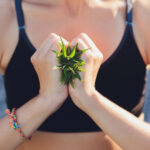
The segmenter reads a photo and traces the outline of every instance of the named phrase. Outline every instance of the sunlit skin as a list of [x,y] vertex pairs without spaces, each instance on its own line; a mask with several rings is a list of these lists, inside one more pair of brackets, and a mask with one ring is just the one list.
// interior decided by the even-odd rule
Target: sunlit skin
[[[98,149],[107,150],[122,150],[120,149],[129,150],[142,150],[140,149],[148,150],[150,146],[150,126],[143,121],[143,118],[137,118],[117,105],[113,103],[108,99],[96,91],[95,86],[95,81],[98,70],[103,62],[107,60],[115,50],[119,43],[123,35],[125,27],[125,0],[54,0],[23,0],[22,3],[25,17],[26,29],[27,34],[34,47],[38,50],[35,55],[41,56],[39,55],[43,52],[39,50],[43,42],[49,35],[49,40],[54,38],[57,39],[57,36],[62,36],[67,45],[69,41],[73,47],[78,42],[79,49],[85,49],[91,47],[91,49],[82,54],[82,59],[87,62],[84,68],[88,68],[88,71],[82,72],[80,74],[85,83],[75,79],[75,89],[70,86],[60,87],[60,90],[65,92],[64,98],[70,93],[72,100],[77,107],[89,115],[103,130],[103,132],[71,133],[58,133],[35,131],[33,134],[32,142],[24,142],[18,146],[17,150],[45,150],[49,149],[58,150],[100,150]],[[16,16],[15,11],[14,1],[4,0],[0,2],[0,14],[0,20],[2,20],[0,24],[0,32],[3,37],[0,37],[0,49],[1,63],[0,70],[3,75],[7,66],[15,49],[18,39],[18,33]],[[146,0],[134,0],[134,10],[133,17],[134,26],[133,28],[136,41],[145,64],[150,63],[149,37],[150,37],[149,29],[150,19],[150,3]],[[35,66],[41,65],[35,56],[33,62]],[[40,92],[45,94],[43,96],[50,97],[47,92],[43,92],[45,88],[44,85]],[[44,78],[41,73],[41,79],[44,83]],[[11,39],[9,44],[7,39]],[[60,98],[58,103],[62,103]],[[18,119],[22,122],[22,117]],[[111,113],[110,110],[114,110]]]

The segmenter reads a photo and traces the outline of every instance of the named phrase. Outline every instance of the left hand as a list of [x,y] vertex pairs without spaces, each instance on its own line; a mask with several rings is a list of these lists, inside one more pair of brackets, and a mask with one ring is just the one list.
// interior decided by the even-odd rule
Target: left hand
[[86,70],[83,72],[79,72],[80,75],[83,82],[79,81],[78,79],[74,79],[74,89],[69,83],[69,93],[72,99],[76,106],[77,106],[82,110],[84,110],[87,104],[88,104],[86,96],[87,97],[92,96],[92,95],[95,90],[95,83],[97,75],[99,69],[103,59],[103,55],[100,51],[96,46],[93,41],[89,38],[87,34],[83,33],[82,32],[79,36],[74,39],[73,40],[71,43],[71,47],[73,47],[77,42],[78,44],[78,49],[80,50],[89,48],[90,49],[83,53],[82,52],[81,59],[86,61],[83,67],[82,68]]

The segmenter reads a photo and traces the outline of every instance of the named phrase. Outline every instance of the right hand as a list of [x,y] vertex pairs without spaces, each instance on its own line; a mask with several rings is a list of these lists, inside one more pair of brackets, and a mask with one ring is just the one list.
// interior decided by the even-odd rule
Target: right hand
[[[60,83],[61,71],[57,69],[54,69],[55,66],[58,65],[58,62],[56,58],[56,54],[50,50],[56,50],[60,47],[59,46],[58,42],[60,42],[60,37],[53,33],[43,42],[43,43],[37,51],[32,55],[31,60],[32,63],[37,73],[39,79],[40,85],[39,95],[43,97],[45,99],[50,100],[55,99],[53,103],[54,105],[54,102],[57,106],[62,104],[64,102],[68,95],[68,90],[67,86]],[[62,38],[63,41],[66,47],[67,47],[68,43],[65,39]]]

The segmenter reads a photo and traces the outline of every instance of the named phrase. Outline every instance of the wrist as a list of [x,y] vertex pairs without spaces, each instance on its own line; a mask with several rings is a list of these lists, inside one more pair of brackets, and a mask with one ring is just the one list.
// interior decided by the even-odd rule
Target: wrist
[[59,108],[62,104],[64,101],[64,100],[57,95],[53,94],[50,96],[46,96],[42,94],[38,94],[37,97],[38,97],[37,100],[37,104],[38,102],[40,106],[44,108],[44,109],[52,112]]
[[94,96],[96,92],[96,89],[92,88],[94,89],[87,90],[83,89],[85,90],[79,90],[75,93],[77,94],[73,93],[76,95],[77,99],[79,99],[81,105],[79,106],[81,106],[80,109],[81,109],[85,112],[87,113],[87,111],[88,111],[96,104],[95,100],[97,99],[94,99]]
[[94,90],[89,94],[91,95],[87,94],[85,96],[85,104],[84,111],[88,114],[90,115],[92,113],[99,109],[99,107],[100,101],[98,100],[102,99],[103,96],[95,89],[96,90]]
[[73,95],[75,95],[80,98],[84,97],[83,98],[93,95],[92,94],[97,90],[93,87],[84,86],[86,87],[81,87],[71,88],[71,92],[75,94]]

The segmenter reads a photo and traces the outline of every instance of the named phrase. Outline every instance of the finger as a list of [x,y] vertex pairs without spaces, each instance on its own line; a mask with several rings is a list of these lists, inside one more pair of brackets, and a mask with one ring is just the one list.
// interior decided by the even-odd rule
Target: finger
[[45,54],[49,60],[50,59],[52,60],[50,61],[56,65],[58,65],[59,64],[57,58],[56,57],[56,53],[55,53],[51,50],[61,50],[60,42],[61,44],[63,42],[65,47],[67,48],[68,44],[67,40],[66,40],[63,38],[58,36],[57,38],[58,39],[54,41],[50,47],[49,47],[45,53]]
[[52,45],[53,45],[53,43],[59,39],[59,36],[53,33],[51,33],[48,37],[43,43],[37,53],[38,53],[37,56],[40,57],[44,56]]
[[50,49],[49,53],[55,53],[51,50],[59,50],[60,51],[62,49],[60,45],[60,43],[62,43],[63,42],[66,49],[68,45],[68,41],[65,39],[59,36],[57,36],[57,40],[54,41],[52,45],[49,49]]
[[56,50],[60,49],[59,41],[60,42],[61,42],[60,39],[62,39],[62,42],[63,40],[65,46],[67,46],[68,42],[63,38],[53,33],[52,32],[48,38],[48,41],[47,39],[45,45],[42,45],[44,46],[40,49],[42,50],[39,50],[39,54],[37,55],[40,57],[44,57],[42,56],[47,55],[47,53],[48,51],[50,55],[50,52],[52,54],[53,53],[52,50]]
[[[92,52],[93,53],[90,49],[88,50],[83,53],[82,53],[80,58],[85,61],[85,63],[82,67],[82,69],[86,70],[83,72],[79,72],[79,74],[82,80],[86,83],[90,83],[91,81],[90,82],[89,78],[91,75],[92,71],[91,71],[93,67],[93,60],[92,62],[91,56],[93,56]],[[71,46],[77,45],[75,44],[78,43],[78,49],[79,51],[84,49],[88,49],[89,48],[83,40],[79,38],[75,38],[71,43]],[[76,86],[80,86],[84,83],[80,82],[78,82],[80,81],[76,79],[74,80],[75,88]]]
[[79,38],[75,38],[71,43],[71,48],[77,44],[78,42],[78,47],[77,48],[79,51],[85,49],[89,49],[89,50],[85,51],[83,56],[83,54],[82,53],[81,58],[86,59],[88,59],[86,58],[93,54],[91,52],[89,48],[83,40]]
[[97,47],[91,38],[85,33],[81,33],[81,35],[80,33],[78,37],[82,39],[88,46],[89,47],[90,47],[92,51],[93,51],[95,55],[100,55],[98,54],[103,55],[99,49]]
[[90,48],[91,48],[91,51],[93,46],[90,42],[93,41],[91,39],[87,39],[88,35],[85,33],[81,33],[76,37],[82,39],[86,45]]
[[[39,48],[37,49],[34,54],[35,56],[38,56],[40,52],[43,51],[43,49],[46,49],[46,47],[48,46],[48,43],[50,45],[52,41],[51,40],[52,40],[52,37],[51,36],[48,36],[42,43]],[[50,42],[51,41],[51,42]]]

